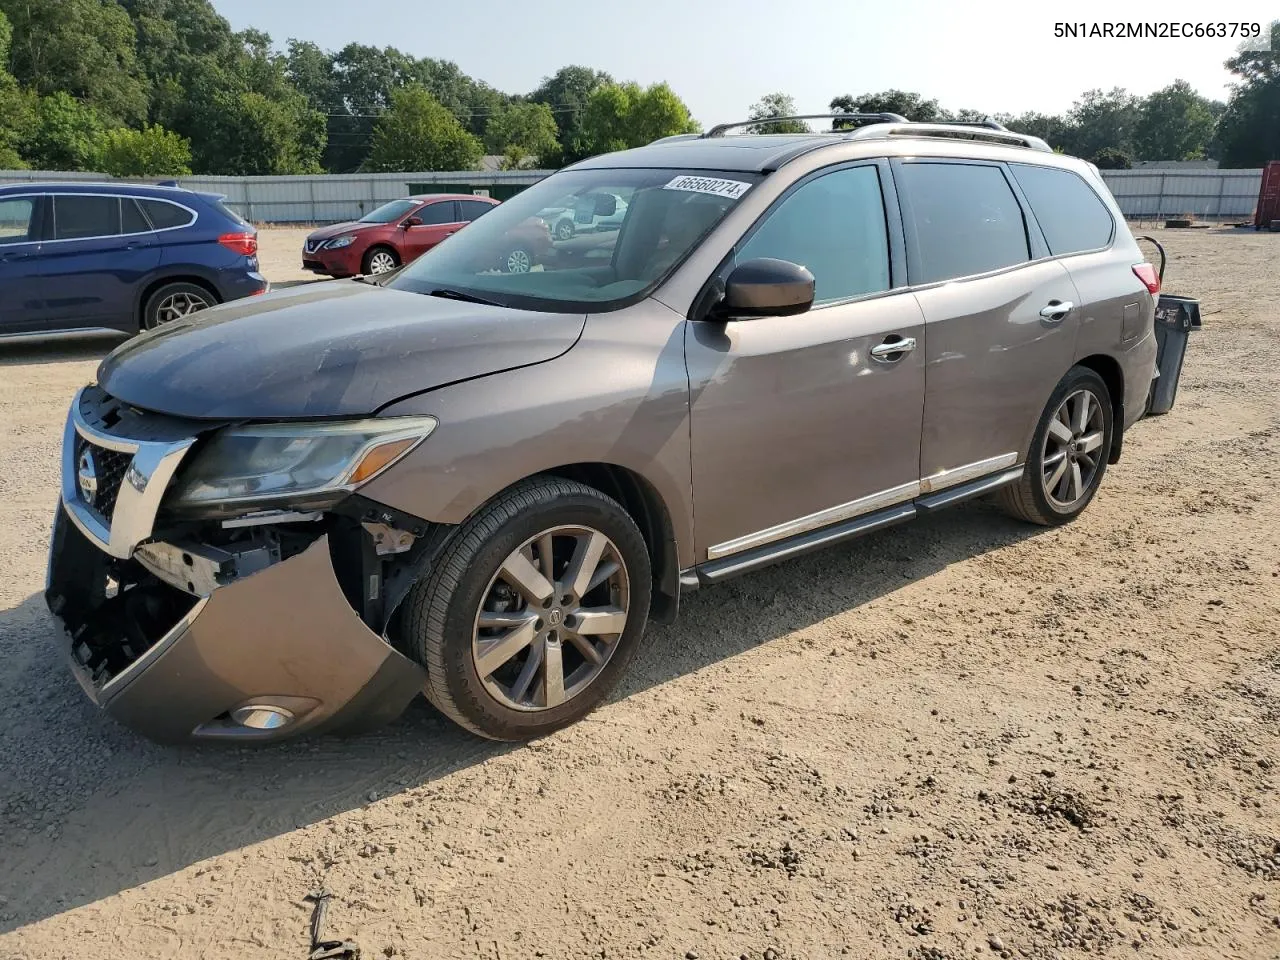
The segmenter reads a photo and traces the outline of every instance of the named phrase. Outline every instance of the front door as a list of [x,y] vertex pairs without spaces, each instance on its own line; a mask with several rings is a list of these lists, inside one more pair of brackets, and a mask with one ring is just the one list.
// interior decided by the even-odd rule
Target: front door
[[921,478],[927,493],[1012,467],[1025,458],[1031,435],[1053,389],[1072,364],[1079,323],[1079,298],[1069,273],[1059,261],[1042,259],[1049,254],[1040,235],[1028,222],[1002,164],[921,160],[896,162],[894,171],[902,204],[912,284],[926,320],[926,397],[921,453]]
[[[775,544],[787,538],[911,500],[918,493],[919,443],[924,395],[923,316],[913,295],[892,291],[906,279],[892,277],[882,178],[888,169],[873,162],[817,173],[784,195],[736,248],[735,263],[766,256],[802,264],[816,276],[815,306],[799,316],[762,318],[726,323],[691,323],[685,340],[691,404],[693,479],[697,556],[700,563]],[[901,351],[884,350],[897,342]]]
[[0,199],[0,335],[34,332],[36,327],[37,309],[34,279],[40,245],[38,241],[38,217],[41,200],[39,196],[7,196]]
[[403,263],[408,263],[439,243],[464,225],[457,210],[457,201],[451,200],[427,202],[407,219],[416,219],[422,222],[403,227],[402,257]]

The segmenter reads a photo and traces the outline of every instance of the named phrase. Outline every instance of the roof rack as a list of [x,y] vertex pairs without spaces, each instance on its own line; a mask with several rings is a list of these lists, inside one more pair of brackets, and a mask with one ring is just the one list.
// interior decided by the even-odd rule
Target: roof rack
[[720,138],[729,130],[741,127],[766,125],[792,121],[802,121],[826,119],[852,121],[862,123],[908,123],[907,119],[897,114],[887,113],[841,113],[771,117],[753,119],[716,125],[700,137],[705,138]]
[[1014,132],[992,125],[995,121],[988,122],[956,123],[917,123],[909,122],[878,125],[860,128],[845,134],[846,139],[870,139],[896,136],[949,138],[975,140],[1027,148],[1041,152],[1053,152],[1047,143],[1038,137]]

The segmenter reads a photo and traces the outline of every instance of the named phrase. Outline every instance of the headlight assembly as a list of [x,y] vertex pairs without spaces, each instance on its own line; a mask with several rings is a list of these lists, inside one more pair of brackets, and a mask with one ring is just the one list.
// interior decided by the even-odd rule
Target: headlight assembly
[[224,514],[235,508],[287,505],[318,509],[336,502],[399,460],[430,434],[438,422],[432,417],[317,423],[289,423],[227,428],[214,435],[180,472],[164,504],[179,513]]
[[344,235],[329,241],[325,244],[325,248],[332,250],[341,249],[351,245],[355,240],[355,236],[351,235]]

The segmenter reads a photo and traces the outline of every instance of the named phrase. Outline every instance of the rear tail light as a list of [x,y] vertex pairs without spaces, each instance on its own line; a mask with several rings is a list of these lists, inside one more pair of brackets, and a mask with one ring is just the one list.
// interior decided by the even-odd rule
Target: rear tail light
[[1160,279],[1155,268],[1152,264],[1144,262],[1144,263],[1137,264],[1132,267],[1133,272],[1145,285],[1149,293],[1155,295],[1159,293],[1161,285]]
[[253,256],[257,254],[258,244],[256,233],[250,232],[225,233],[217,239],[220,244],[238,254],[246,256]]

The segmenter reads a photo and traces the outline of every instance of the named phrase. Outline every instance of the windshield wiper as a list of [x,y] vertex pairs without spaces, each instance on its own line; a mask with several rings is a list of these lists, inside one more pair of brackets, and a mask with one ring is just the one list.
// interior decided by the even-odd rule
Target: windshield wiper
[[429,296],[493,306],[504,306],[499,302],[454,289],[446,288],[438,288],[430,291]]

